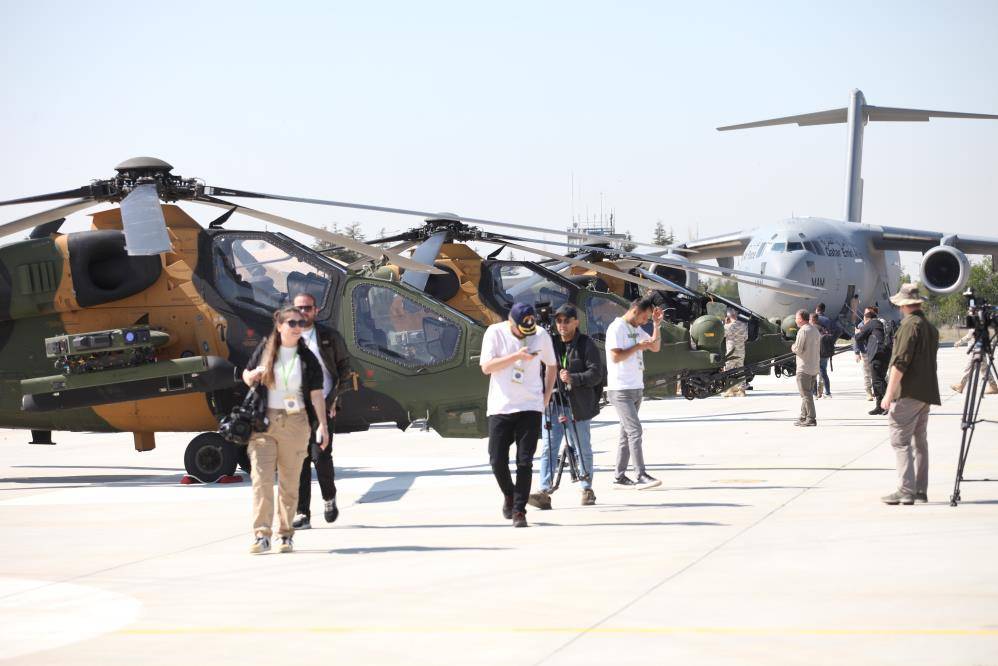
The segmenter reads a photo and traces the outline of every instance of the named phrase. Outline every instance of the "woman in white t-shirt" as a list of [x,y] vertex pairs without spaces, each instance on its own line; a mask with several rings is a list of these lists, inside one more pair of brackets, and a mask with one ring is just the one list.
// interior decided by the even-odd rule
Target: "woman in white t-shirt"
[[314,423],[317,428],[317,441],[328,444],[329,438],[323,389],[322,365],[300,337],[307,322],[299,310],[293,307],[286,307],[274,313],[274,330],[255,351],[241,377],[248,387],[258,383],[267,405],[268,430],[253,435],[248,444],[253,487],[254,541],[249,552],[257,554],[269,551],[274,511],[274,475],[276,470],[278,477],[280,553],[293,552],[293,520],[297,506],[300,473]]

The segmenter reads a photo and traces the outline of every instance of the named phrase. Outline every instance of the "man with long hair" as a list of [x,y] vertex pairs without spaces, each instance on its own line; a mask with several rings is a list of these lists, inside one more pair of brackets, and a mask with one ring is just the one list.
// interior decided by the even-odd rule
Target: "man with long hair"
[[322,448],[330,446],[323,391],[323,375],[319,362],[301,338],[302,331],[307,322],[299,309],[286,307],[275,312],[273,332],[255,350],[242,374],[246,386],[257,386],[267,406],[267,431],[253,434],[248,444],[253,490],[254,525],[254,542],[249,550],[253,555],[270,551],[274,508],[274,476],[276,468],[278,479],[279,552],[293,552],[294,514],[297,505],[299,477],[312,429],[316,431],[316,439]]

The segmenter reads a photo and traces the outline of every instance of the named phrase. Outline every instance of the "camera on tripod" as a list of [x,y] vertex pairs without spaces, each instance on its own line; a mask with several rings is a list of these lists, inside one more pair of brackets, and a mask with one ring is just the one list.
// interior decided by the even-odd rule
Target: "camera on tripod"
[[965,322],[965,328],[973,329],[977,332],[984,332],[998,322],[998,307],[990,305],[986,299],[978,298],[972,288],[968,288],[963,295],[967,302],[968,306],[968,310]]
[[536,323],[543,327],[549,333],[553,333],[554,329],[554,325],[553,310],[549,301],[537,301],[534,305]]

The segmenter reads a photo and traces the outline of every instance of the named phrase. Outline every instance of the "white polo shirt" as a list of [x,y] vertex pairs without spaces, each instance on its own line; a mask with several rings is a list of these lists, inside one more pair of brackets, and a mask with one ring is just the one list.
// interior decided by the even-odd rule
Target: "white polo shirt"
[[538,352],[530,361],[521,361],[491,374],[487,405],[487,416],[528,411],[544,412],[543,395],[544,387],[541,370],[541,363],[554,368],[557,363],[551,337],[539,327],[536,334],[520,339],[513,335],[508,320],[488,326],[484,336],[480,363],[484,364],[492,359],[510,355],[522,348]]

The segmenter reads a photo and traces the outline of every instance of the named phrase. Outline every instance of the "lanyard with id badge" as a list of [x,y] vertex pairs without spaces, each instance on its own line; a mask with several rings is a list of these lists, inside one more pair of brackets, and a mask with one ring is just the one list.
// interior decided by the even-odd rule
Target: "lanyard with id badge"
[[302,410],[302,404],[299,395],[300,391],[292,394],[289,389],[289,381],[298,361],[298,353],[296,352],[289,361],[280,367],[280,375],[284,382],[284,388],[285,392],[282,401],[285,410],[287,414],[299,414]]
[[[511,381],[516,384],[523,384],[525,376],[525,369],[521,361],[517,361],[512,368],[512,374]],[[530,352],[528,342],[524,340],[520,345],[521,349],[528,349]]]

